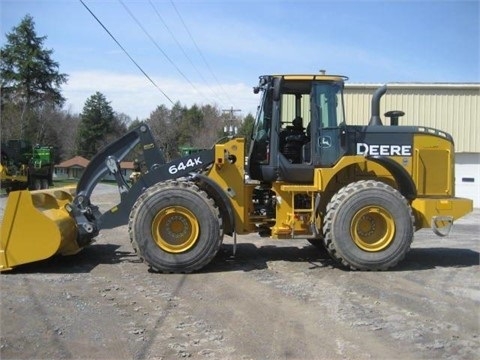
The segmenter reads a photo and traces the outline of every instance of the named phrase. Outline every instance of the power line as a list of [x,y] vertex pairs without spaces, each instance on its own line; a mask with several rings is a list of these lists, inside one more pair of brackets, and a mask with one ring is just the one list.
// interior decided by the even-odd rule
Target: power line
[[130,10],[122,0],[118,0],[131,17],[137,24],[145,34],[170,63],[187,82],[191,85],[194,90],[200,94],[206,99],[205,95],[194,85],[175,63],[159,45],[140,22],[133,14]]
[[174,0],[170,0],[171,3],[174,9],[182,23],[186,31],[196,48],[201,57],[210,73],[220,87],[227,98],[231,103],[233,102],[230,97],[221,84],[218,79],[215,75],[208,62],[194,39],[185,22],[179,12],[173,1]]
[[119,42],[97,17],[84,2],[83,0],[79,0],[82,4],[95,19],[109,35],[122,50],[144,75],[165,97],[169,100],[172,105],[174,105],[174,103],[168,95],[157,85],[139,65]]
[[218,99],[221,104],[223,102],[220,98],[219,96],[209,84],[202,74],[198,68],[194,63],[188,54],[180,43],[177,39],[175,35],[169,27],[151,0],[149,0],[149,2],[154,11],[161,22],[166,29],[169,33],[185,57],[189,62],[191,65],[195,70],[201,79],[208,87],[214,96],[214,97]]

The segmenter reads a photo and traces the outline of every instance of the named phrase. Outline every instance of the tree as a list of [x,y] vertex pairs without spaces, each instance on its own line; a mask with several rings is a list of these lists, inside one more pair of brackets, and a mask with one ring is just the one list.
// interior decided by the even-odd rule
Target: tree
[[149,118],[146,120],[158,145],[162,149],[167,161],[178,157],[180,148],[184,146],[198,148],[211,148],[216,141],[223,136],[223,129],[226,124],[237,125],[241,123],[240,119],[236,117],[232,119],[221,111],[218,107],[210,105],[199,106],[195,104],[188,108],[177,102],[170,110],[163,105],[157,107],[155,111],[151,113]]
[[192,144],[193,146],[201,148],[208,148],[212,147],[215,142],[224,135],[223,133],[223,129],[226,123],[225,117],[221,109],[216,106],[208,105],[204,105],[201,109],[203,116],[203,129],[196,135]]
[[116,113],[115,111],[112,126],[112,133],[108,136],[106,137],[106,141],[109,143],[115,140],[120,136],[124,134],[128,131],[129,125],[132,122],[131,117],[124,113]]
[[203,124],[203,114],[199,107],[195,103],[191,108],[187,109],[186,107],[182,108],[181,115],[178,124],[178,146],[189,146],[196,145],[195,140],[201,133],[205,131]]
[[115,113],[104,95],[100,92],[96,92],[86,100],[82,113],[80,115],[81,119],[78,130],[76,143],[77,145],[77,154],[90,159],[97,153],[99,149],[106,145],[108,141],[121,135],[117,131],[126,131],[126,126],[119,130],[117,126],[118,122],[115,117]]
[[57,115],[51,121],[55,123],[54,132],[58,140],[57,144],[58,148],[58,155],[61,161],[66,160],[76,155],[76,142],[78,127],[79,129],[80,118],[79,114],[73,114],[68,111],[64,111],[60,112],[57,111]]
[[172,129],[172,125],[170,123],[170,116],[171,112],[165,105],[161,105],[156,108],[150,115],[150,116],[146,121],[150,128],[158,146],[160,147],[164,154],[167,160],[169,160],[176,155],[175,145],[171,145],[176,142],[173,140],[174,136],[174,129]]
[[248,151],[251,139],[253,129],[255,120],[252,114],[250,112],[243,120],[243,121],[241,125],[238,130],[238,135],[245,137],[246,141],[246,147],[247,151]]
[[45,134],[45,126],[40,115],[46,108],[48,112],[61,107],[65,100],[60,91],[61,85],[67,82],[67,75],[59,72],[59,64],[52,59],[53,50],[44,48],[43,44],[47,36],[37,36],[33,19],[30,15],[26,15],[17,27],[13,28],[12,32],[6,34],[6,45],[0,49],[1,108],[2,112],[6,109],[17,117],[13,122],[19,124],[18,128],[11,131],[20,134],[14,134],[18,137],[35,142]]
[[129,131],[141,125],[142,121],[139,120],[138,117],[137,118],[129,123],[127,129]]

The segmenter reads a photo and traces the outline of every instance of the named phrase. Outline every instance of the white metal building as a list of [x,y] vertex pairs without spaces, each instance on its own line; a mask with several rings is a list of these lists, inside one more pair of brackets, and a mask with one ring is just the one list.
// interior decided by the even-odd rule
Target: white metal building
[[[480,83],[394,83],[387,85],[388,89],[386,94],[382,97],[380,115],[390,110],[401,110],[406,114],[399,119],[399,125],[418,125],[435,128],[451,134],[455,141],[456,163],[456,196],[474,199],[474,207],[480,208]],[[347,122],[352,125],[366,125],[370,119],[371,101],[373,92],[383,84],[347,84],[345,88],[345,109]],[[383,122],[388,124],[389,120],[382,117]]]

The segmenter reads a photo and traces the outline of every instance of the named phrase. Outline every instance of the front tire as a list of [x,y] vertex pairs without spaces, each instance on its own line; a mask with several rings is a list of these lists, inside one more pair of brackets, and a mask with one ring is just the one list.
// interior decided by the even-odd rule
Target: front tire
[[155,271],[170,273],[187,273],[201,269],[212,260],[220,248],[223,238],[222,224],[218,209],[213,200],[197,187],[194,183],[185,181],[167,181],[153,186],[138,198],[130,214],[129,231],[133,247],[142,259]]
[[398,191],[384,183],[376,181],[369,180],[355,182],[344,187],[334,196],[328,205],[324,223],[324,239],[327,250],[332,257],[343,265],[354,270],[385,270],[398,264],[405,256],[409,250],[413,239],[414,225],[414,219],[411,208],[406,200]]

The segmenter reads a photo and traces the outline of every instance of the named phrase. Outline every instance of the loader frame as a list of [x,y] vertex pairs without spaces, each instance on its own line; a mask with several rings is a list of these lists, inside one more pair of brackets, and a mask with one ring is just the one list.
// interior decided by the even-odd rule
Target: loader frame
[[[70,198],[61,192],[21,192],[9,200],[2,229],[0,271],[57,254],[69,255],[91,243],[100,230],[128,224],[129,236],[134,249],[154,270],[164,272],[192,272],[200,269],[213,259],[221,245],[224,234],[231,235],[236,245],[236,234],[256,233],[278,239],[306,239],[317,246],[322,246],[343,267],[362,270],[384,270],[395,266],[409,251],[414,231],[424,227],[432,227],[437,234],[446,235],[454,220],[472,211],[472,200],[454,197],[454,149],[452,136],[434,129],[412,126],[383,125],[379,116],[379,102],[387,87],[379,88],[372,98],[372,117],[368,126],[347,126],[344,120],[343,95],[344,77],[332,75],[273,75],[260,77],[259,88],[264,93],[253,131],[247,160],[244,138],[232,136],[219,140],[211,149],[187,155],[167,163],[148,126],[142,124],[100,151],[89,163],[77,185],[75,196]],[[119,190],[120,202],[103,213],[91,200],[94,188],[108,172],[114,175]],[[143,153],[141,172],[134,182],[128,184],[120,170],[120,162],[138,146]],[[34,234],[25,230],[21,223],[30,215],[45,229],[42,238],[51,245],[48,251],[40,251]],[[287,111],[282,110],[286,96],[295,98],[295,122],[302,113],[308,115],[308,126],[302,121],[299,133],[294,122],[286,119]],[[309,112],[302,109],[301,96],[309,97]],[[435,170],[438,163],[443,165],[441,175]]]

